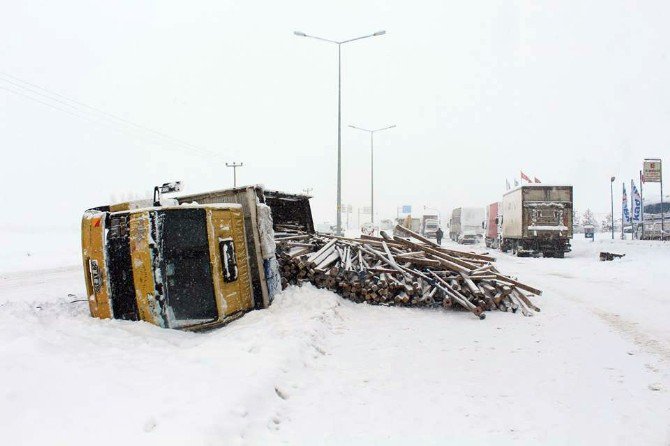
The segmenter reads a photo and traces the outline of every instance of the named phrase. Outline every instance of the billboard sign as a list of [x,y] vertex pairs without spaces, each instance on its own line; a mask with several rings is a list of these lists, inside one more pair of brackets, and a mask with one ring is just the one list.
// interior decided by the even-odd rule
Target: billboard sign
[[661,177],[662,170],[661,159],[645,159],[643,166],[643,177],[645,183],[658,182],[662,182]]
[[402,208],[402,213],[409,214],[411,213],[411,205],[403,205]]

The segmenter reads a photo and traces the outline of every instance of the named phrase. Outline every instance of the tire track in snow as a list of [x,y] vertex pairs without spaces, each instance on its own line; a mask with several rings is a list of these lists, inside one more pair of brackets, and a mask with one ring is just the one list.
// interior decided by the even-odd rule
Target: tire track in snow
[[[571,292],[567,292],[565,287],[560,288],[553,286],[546,286],[545,289],[558,297],[564,297],[572,301],[581,305],[604,322],[617,333],[625,336],[640,348],[648,352],[659,356],[665,361],[670,361],[670,345],[649,335],[637,328],[637,323],[626,319],[617,314],[589,304],[590,303],[580,298]],[[578,278],[571,278],[574,280]]]

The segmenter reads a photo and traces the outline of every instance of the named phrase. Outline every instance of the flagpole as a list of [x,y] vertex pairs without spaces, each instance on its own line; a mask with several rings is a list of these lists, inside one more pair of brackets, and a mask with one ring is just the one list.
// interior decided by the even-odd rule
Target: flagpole
[[625,196],[625,183],[622,183],[622,205],[621,226],[621,239],[624,240],[624,213],[628,203],[624,203],[623,200]]
[[644,240],[644,229],[645,231],[644,222],[644,206],[643,191],[643,187],[644,179],[642,170],[640,170],[640,189],[641,211],[641,239]]
[[662,163],[659,159],[660,164],[661,162],[660,169],[660,191],[661,197],[660,201],[661,205],[661,240],[662,242],[665,238],[665,215],[663,197],[663,180],[662,167]]
[[634,190],[634,181],[635,180],[631,179],[631,202],[630,206],[631,206],[630,210],[631,226],[631,239],[634,240],[635,238],[635,232],[634,228],[635,226],[634,213],[634,206],[635,196],[633,192]]

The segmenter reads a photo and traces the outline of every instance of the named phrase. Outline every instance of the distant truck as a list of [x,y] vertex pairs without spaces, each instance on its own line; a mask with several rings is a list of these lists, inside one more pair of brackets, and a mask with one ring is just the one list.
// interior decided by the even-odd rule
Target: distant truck
[[502,220],[500,215],[501,207],[501,202],[496,202],[488,205],[487,210],[485,231],[485,243],[488,248],[498,249],[500,246],[500,241],[501,231],[500,225]]
[[[418,218],[412,218],[409,214],[405,217],[396,219],[396,224],[411,230],[418,233],[421,228],[421,220]],[[406,235],[398,231],[394,228],[393,235],[403,237]]]
[[421,219],[421,235],[427,238],[436,238],[436,233],[439,226],[439,220],[437,215],[424,215]]
[[504,252],[511,251],[518,256],[538,255],[542,253],[544,257],[552,257],[563,258],[566,252],[570,252],[570,240],[573,235],[573,186],[553,186],[538,184],[520,186],[508,192],[503,196],[502,207],[502,236],[500,249]]
[[453,209],[449,227],[451,239],[461,244],[476,244],[484,234],[484,230],[485,212],[484,208],[472,207],[462,207]]

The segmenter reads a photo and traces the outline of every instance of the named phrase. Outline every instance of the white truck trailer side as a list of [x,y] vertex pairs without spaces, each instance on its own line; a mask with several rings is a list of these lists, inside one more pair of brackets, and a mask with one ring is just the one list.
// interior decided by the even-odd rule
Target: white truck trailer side
[[478,242],[479,238],[483,237],[484,231],[485,209],[476,207],[463,207],[452,210],[452,216],[450,222],[450,237],[452,240],[462,244],[474,244]]

